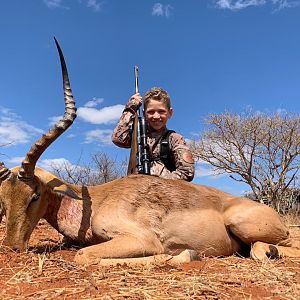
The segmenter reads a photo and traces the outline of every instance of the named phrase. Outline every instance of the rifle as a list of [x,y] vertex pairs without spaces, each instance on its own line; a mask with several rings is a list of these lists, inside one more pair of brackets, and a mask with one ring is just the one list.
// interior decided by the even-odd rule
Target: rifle
[[[147,127],[146,120],[140,116],[140,109],[136,112],[133,126],[132,133],[131,148],[130,157],[128,166],[127,175],[134,174],[145,174],[150,175],[150,162],[149,147],[147,143]],[[136,66],[134,67],[135,83],[135,93],[138,93],[138,67]]]

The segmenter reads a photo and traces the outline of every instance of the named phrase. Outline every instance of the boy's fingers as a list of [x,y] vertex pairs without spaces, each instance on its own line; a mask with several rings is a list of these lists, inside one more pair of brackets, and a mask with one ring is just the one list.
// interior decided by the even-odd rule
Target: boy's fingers
[[132,95],[127,104],[127,107],[129,107],[133,109],[133,110],[137,110],[142,104],[142,98],[140,94],[139,93],[135,93],[137,94]]
[[136,99],[134,100],[138,101],[138,102],[141,106],[142,102],[142,96],[138,93],[136,94],[135,94],[130,98]]

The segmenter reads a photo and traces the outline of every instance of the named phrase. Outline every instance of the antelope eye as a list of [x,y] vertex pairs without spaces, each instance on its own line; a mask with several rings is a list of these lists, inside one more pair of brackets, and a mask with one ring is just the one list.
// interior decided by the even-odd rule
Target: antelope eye
[[32,195],[31,202],[35,202],[36,201],[40,198],[40,194],[38,193],[36,193]]

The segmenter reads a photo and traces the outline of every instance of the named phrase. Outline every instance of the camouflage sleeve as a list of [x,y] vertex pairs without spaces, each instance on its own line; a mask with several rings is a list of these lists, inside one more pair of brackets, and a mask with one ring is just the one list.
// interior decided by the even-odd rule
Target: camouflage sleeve
[[173,132],[170,136],[169,142],[171,154],[171,158],[175,164],[176,170],[171,172],[164,166],[162,162],[158,161],[159,162],[155,162],[151,169],[154,171],[153,174],[162,177],[170,179],[182,179],[188,181],[193,181],[195,169],[193,156],[183,137],[179,134]]
[[132,134],[131,130],[133,122],[135,115],[134,111],[125,109],[122,114],[118,123],[113,132],[112,137],[112,142],[119,147],[126,148],[130,148],[131,146],[131,134]]

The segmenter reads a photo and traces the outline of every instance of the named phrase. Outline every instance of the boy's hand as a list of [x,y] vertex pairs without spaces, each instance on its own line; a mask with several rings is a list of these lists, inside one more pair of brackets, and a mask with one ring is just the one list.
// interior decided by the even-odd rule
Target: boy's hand
[[135,94],[129,99],[127,104],[126,107],[131,109],[135,111],[137,111],[142,104],[142,96],[139,94],[141,93],[137,93]]

